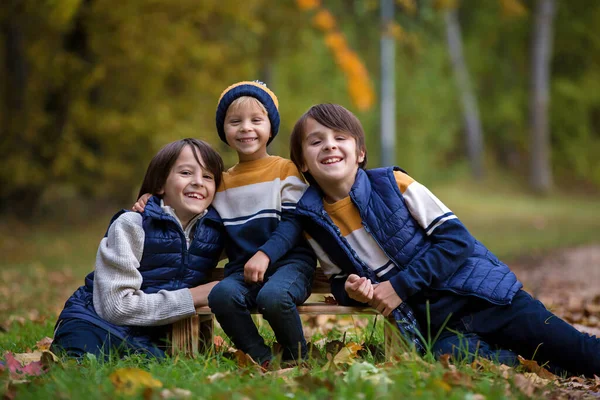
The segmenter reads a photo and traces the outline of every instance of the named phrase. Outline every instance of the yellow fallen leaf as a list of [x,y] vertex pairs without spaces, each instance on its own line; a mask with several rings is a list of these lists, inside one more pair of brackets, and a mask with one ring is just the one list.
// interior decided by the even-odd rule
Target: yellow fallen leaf
[[354,342],[350,342],[342,348],[338,352],[333,359],[333,363],[338,366],[342,364],[352,364],[357,356],[358,351],[364,348],[359,344]]
[[148,372],[137,368],[123,368],[115,370],[110,376],[110,379],[118,392],[128,395],[134,395],[139,389],[146,388],[160,388],[164,385],[162,382],[156,379]]
[[36,343],[36,346],[38,350],[43,351],[49,350],[51,345],[53,341],[53,339],[48,337],[45,337]]

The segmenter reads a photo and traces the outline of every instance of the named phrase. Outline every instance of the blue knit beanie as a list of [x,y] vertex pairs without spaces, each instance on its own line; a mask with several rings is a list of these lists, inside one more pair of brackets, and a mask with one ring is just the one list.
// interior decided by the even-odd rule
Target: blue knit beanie
[[262,103],[267,111],[271,126],[271,136],[266,144],[269,144],[277,134],[279,129],[280,119],[278,108],[278,100],[274,93],[262,82],[257,81],[244,81],[233,84],[224,90],[220,96],[216,112],[216,125],[219,136],[223,142],[227,143],[224,128],[225,117],[228,109],[232,102],[240,97],[247,96],[254,97]]

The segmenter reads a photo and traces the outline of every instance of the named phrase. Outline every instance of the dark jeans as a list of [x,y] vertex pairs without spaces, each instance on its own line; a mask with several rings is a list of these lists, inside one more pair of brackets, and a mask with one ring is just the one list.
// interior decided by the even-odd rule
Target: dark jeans
[[226,277],[211,290],[209,297],[209,305],[222,328],[238,349],[248,354],[257,362],[261,363],[272,358],[271,350],[265,343],[252,319],[250,311],[256,307],[269,323],[275,334],[277,341],[283,348],[282,359],[287,360],[295,360],[306,357],[307,349],[300,318],[296,306],[302,304],[310,296],[311,284],[314,272],[314,267],[299,262],[285,264],[271,272],[267,270],[266,278],[264,284],[245,284],[243,276],[243,272],[235,273]]
[[482,300],[473,299],[474,304],[467,315],[449,324],[449,328],[460,332],[459,336],[447,330],[441,334],[434,346],[435,354],[449,353],[462,358],[477,355],[499,361],[509,365],[518,365],[516,354],[535,360],[541,365],[546,364],[556,373],[567,372],[571,374],[591,376],[600,374],[600,339],[581,332],[546,309],[543,304],[521,289],[515,296],[511,304],[504,306],[493,305]]
[[164,357],[164,352],[151,343],[135,343],[124,340],[99,327],[88,321],[81,319],[73,318],[60,321],[58,328],[55,332],[53,342],[50,350],[56,354],[64,354],[69,357],[80,359],[87,353],[95,354],[99,359],[108,360],[111,354],[116,355],[119,357],[132,354],[145,354],[151,357],[161,358]]

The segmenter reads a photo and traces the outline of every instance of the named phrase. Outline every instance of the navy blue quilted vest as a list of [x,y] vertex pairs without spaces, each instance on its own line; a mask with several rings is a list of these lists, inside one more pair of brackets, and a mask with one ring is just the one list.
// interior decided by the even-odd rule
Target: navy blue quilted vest
[[[359,210],[365,229],[369,232],[392,261],[401,269],[405,268],[411,261],[425,252],[432,245],[424,230],[411,215],[399,190],[393,173],[394,168],[375,168],[367,171],[359,169],[350,196]],[[509,304],[514,295],[522,286],[513,273],[479,242],[475,241],[473,253],[452,275],[442,281],[432,281],[431,289],[446,290],[459,294],[476,296],[497,304]],[[322,204],[322,194],[314,187],[310,187],[298,204],[297,211],[303,218],[305,230],[322,246],[334,263],[347,272],[367,276],[371,275],[344,239],[324,210]]]

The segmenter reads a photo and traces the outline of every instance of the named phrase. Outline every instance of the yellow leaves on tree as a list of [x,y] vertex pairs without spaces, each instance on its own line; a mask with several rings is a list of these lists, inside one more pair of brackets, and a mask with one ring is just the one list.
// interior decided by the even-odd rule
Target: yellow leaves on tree
[[313,19],[313,23],[314,23],[316,27],[325,32],[328,32],[332,30],[336,27],[336,23],[334,17],[329,11],[324,9],[320,9],[316,14]]
[[372,84],[367,70],[364,64],[359,57],[349,46],[345,37],[336,27],[336,21],[333,15],[327,10],[323,8],[318,8],[318,1],[301,0],[297,0],[298,8],[305,10],[310,10],[317,9],[313,19],[313,23],[325,36],[325,44],[333,54],[336,63],[346,76],[348,92],[355,106],[361,111],[365,111],[371,108],[375,102],[375,95]]
[[320,5],[320,0],[296,0],[296,2],[298,6],[301,10],[307,11],[312,10],[319,7]]
[[527,11],[526,7],[522,4],[520,0],[499,0],[501,7],[503,16],[511,18],[518,18],[527,15]]

